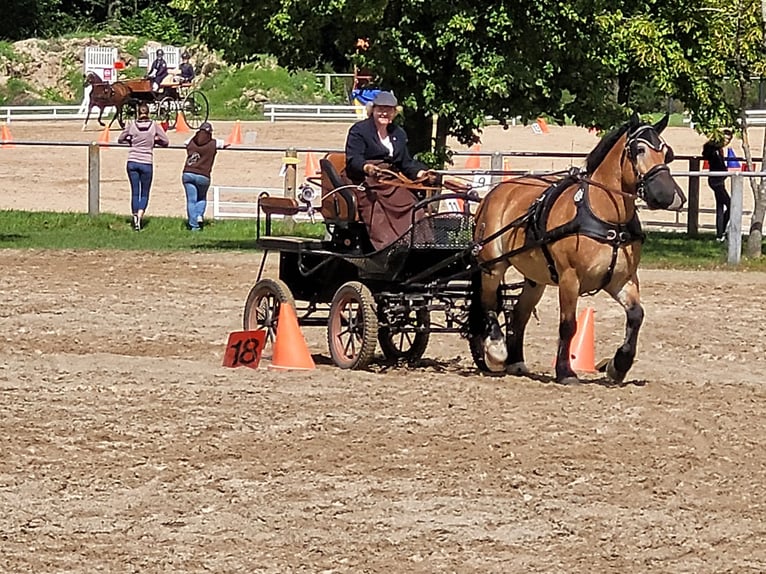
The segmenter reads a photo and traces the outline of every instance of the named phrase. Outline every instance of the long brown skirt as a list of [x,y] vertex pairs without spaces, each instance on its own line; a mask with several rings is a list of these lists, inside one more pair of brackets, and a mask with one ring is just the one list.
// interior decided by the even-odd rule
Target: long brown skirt
[[[364,190],[357,193],[359,213],[367,228],[370,240],[375,249],[379,250],[389,245],[406,233],[412,224],[413,209],[418,199],[408,187],[382,184],[375,178],[367,177],[364,183]],[[416,221],[423,218],[424,213],[420,209],[416,215]]]

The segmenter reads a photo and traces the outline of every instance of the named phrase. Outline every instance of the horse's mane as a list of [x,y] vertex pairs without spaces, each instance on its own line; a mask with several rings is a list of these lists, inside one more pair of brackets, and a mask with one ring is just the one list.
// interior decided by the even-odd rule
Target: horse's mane
[[596,146],[588,155],[586,159],[586,169],[587,173],[592,174],[604,159],[609,152],[616,143],[628,130],[632,126],[631,122],[628,122],[606,134]]

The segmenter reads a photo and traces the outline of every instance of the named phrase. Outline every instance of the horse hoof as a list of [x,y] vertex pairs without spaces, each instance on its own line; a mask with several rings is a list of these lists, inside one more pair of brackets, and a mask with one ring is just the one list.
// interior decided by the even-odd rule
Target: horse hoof
[[501,373],[505,371],[505,366],[503,362],[497,362],[492,360],[488,353],[485,357],[485,363],[488,370],[493,373]]
[[614,366],[613,361],[610,360],[606,367],[606,375],[608,379],[612,382],[617,383],[622,383],[624,380],[627,373],[616,370]]
[[507,350],[504,341],[495,342],[488,338],[485,342],[485,353],[488,366],[490,363],[499,366],[499,370],[503,370],[505,367],[505,362],[507,358]]
[[515,362],[517,363],[510,364],[506,366],[506,372],[511,375],[521,376],[530,374],[527,367],[524,362]]

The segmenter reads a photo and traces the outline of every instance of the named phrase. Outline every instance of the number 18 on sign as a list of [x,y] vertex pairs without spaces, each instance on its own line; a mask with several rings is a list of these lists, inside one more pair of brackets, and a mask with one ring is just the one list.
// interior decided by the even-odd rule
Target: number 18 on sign
[[258,367],[266,340],[266,331],[262,330],[256,330],[252,331],[246,331],[232,332],[229,337],[222,366],[235,368],[242,366],[246,366],[254,369]]

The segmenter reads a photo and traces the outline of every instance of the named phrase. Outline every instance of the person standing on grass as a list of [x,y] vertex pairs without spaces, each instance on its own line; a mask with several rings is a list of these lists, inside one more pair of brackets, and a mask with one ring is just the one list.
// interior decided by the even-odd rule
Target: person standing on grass
[[[714,193],[716,205],[716,239],[720,242],[725,241],[730,215],[730,197],[725,184],[727,178],[720,176],[710,176],[707,183]],[[702,158],[707,161],[710,172],[724,172],[728,170],[728,166],[724,151],[731,141],[734,133],[729,129],[723,129],[721,138],[712,138],[703,145]]]
[[130,144],[126,167],[131,189],[131,209],[133,217],[132,225],[135,231],[141,231],[143,222],[143,218],[147,208],[153,176],[153,150],[155,146],[167,147],[170,139],[160,125],[150,119],[150,113],[148,104],[142,103],[138,105],[136,121],[129,124],[118,137],[117,142]]
[[228,147],[224,140],[212,138],[213,128],[209,122],[203,122],[194,136],[186,142],[186,149],[187,155],[182,174],[182,181],[185,191],[187,203],[187,221],[190,231],[200,231],[204,223],[204,218],[207,202],[207,194],[211,181],[211,173],[217,150]]

